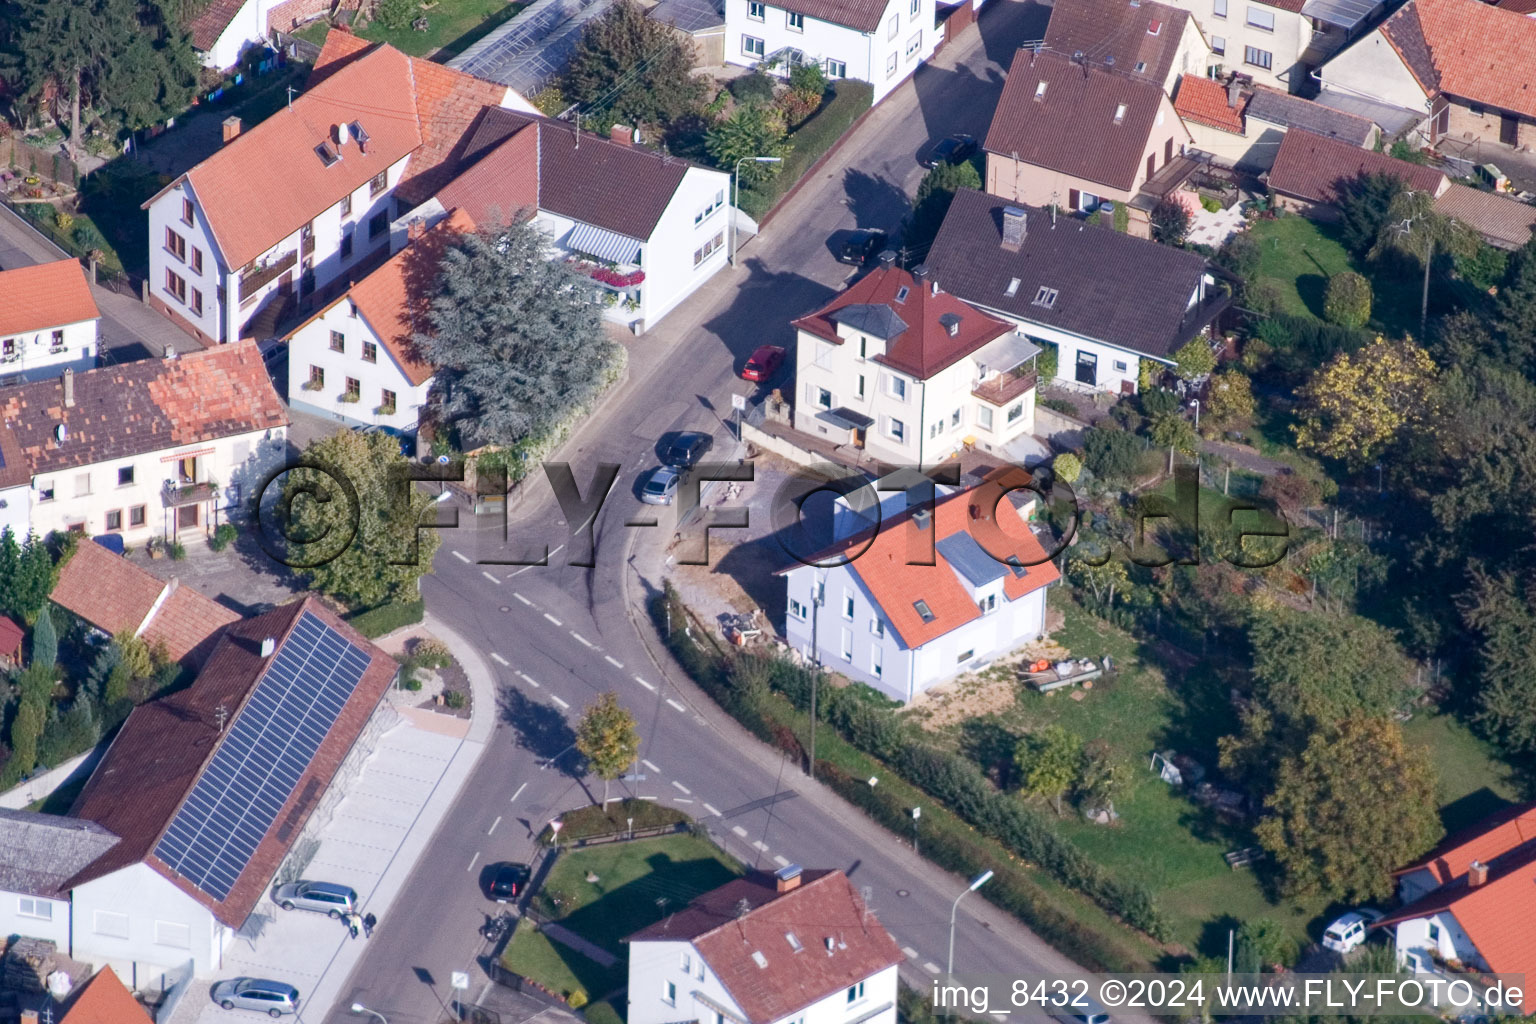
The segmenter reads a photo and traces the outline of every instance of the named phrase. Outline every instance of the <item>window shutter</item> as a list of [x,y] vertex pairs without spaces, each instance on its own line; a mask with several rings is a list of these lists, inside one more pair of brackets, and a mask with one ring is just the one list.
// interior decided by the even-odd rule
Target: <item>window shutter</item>
[[1076,189],[1069,189],[1069,208],[1074,211],[1080,209],[1080,191]]

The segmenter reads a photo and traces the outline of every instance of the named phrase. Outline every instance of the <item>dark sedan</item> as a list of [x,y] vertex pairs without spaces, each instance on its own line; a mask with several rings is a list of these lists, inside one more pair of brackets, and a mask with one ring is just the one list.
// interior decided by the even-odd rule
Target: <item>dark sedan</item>
[[666,449],[662,461],[665,466],[680,468],[686,468],[692,466],[712,448],[713,439],[709,434],[695,431],[680,433]]
[[960,164],[977,152],[978,144],[973,137],[963,134],[956,134],[941,140],[920,160],[922,166],[930,169],[945,163],[952,164]]
[[856,266],[862,266],[886,247],[887,237],[884,232],[872,230],[860,230],[852,233],[839,250],[838,261],[845,264]]
[[506,862],[498,865],[488,887],[488,895],[499,904],[515,901],[522,893],[530,876],[530,870],[527,864]]

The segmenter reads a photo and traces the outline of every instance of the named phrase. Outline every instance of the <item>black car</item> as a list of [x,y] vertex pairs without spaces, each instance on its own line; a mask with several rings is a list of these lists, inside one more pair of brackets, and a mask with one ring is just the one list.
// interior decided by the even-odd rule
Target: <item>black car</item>
[[526,864],[506,862],[498,865],[488,887],[489,897],[499,903],[515,901],[522,893],[530,876],[530,869]]
[[943,139],[932,148],[920,161],[922,166],[930,169],[944,163],[960,164],[977,152],[978,144],[973,137],[963,134],[956,134]]
[[853,232],[839,250],[838,261],[845,264],[856,266],[862,266],[876,254],[885,248],[887,241],[886,233],[875,230],[859,230]]
[[695,431],[680,433],[666,449],[662,460],[664,465],[679,468],[686,468],[692,466],[712,448],[713,439],[709,434]]

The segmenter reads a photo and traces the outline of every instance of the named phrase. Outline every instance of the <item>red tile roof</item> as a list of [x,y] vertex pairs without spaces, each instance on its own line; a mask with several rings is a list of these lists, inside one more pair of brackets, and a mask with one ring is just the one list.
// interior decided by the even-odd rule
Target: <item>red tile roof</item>
[[294,333],[341,302],[351,300],[413,386],[425,383],[435,373],[435,367],[421,355],[415,342],[415,333],[425,328],[425,314],[438,278],[438,265],[444,249],[459,236],[475,230],[475,223],[465,212],[454,210],[425,234],[409,244],[337,299],[317,312],[297,328]]
[[808,17],[834,24],[849,27],[863,33],[871,33],[875,31],[887,6],[886,0],[785,0],[778,5],[789,11],[803,14]]
[[[1016,153],[1019,161],[1128,191],[1135,182],[1164,97],[1160,84],[1141,77],[1079,66],[1068,57],[1054,52],[1020,49],[1015,56],[985,142],[986,151],[1006,157]],[[1170,126],[1171,135],[1189,137],[1181,127]],[[1126,109],[1117,124],[1114,117],[1122,103]],[[1047,85],[1038,100],[1040,82]]]
[[[860,307],[874,307],[880,321],[899,333],[884,338],[888,343],[885,354],[873,358],[887,365],[925,380],[991,341],[1014,330],[1014,324],[984,313],[942,288],[942,283],[931,276],[921,282],[907,271],[893,265],[871,272],[820,310],[792,322],[793,326],[839,345],[843,343],[836,330],[838,320],[866,312]],[[958,333],[952,338],[944,322],[947,317],[958,317]],[[902,289],[908,292],[902,301],[896,300]],[[873,335],[879,329],[861,329]]]
[[151,1024],[152,1019],[142,1005],[137,1002],[112,968],[104,966],[76,992],[60,1020],[60,1024]]
[[530,119],[441,190],[437,197],[445,209],[463,209],[476,223],[506,225],[515,215],[536,211],[539,204],[539,140],[541,129],[538,123]]
[[1240,98],[1237,107],[1229,106],[1229,95],[1226,87],[1212,79],[1200,75],[1186,74],[1180,78],[1173,101],[1174,109],[1183,120],[1194,122],[1238,135],[1243,135],[1245,131],[1243,117],[1244,98]]
[[[94,821],[121,837],[121,842],[67,883],[72,888],[142,861],[210,910],[219,921],[239,929],[261,897],[324,790],[361,733],[398,669],[393,659],[355,631],[313,595],[229,626],[191,687],[135,708],[72,807],[70,815]],[[216,900],[173,871],[151,852],[220,745],[220,707],[237,719],[272,660],[259,656],[262,639],[274,637],[280,649],[302,613],[312,613],[362,651],[370,663],[348,703],[344,706],[225,900]]]
[[223,33],[249,0],[211,0],[187,25],[194,48],[204,52],[211,50]]
[[[840,870],[802,871],[800,884],[786,893],[777,892],[775,876],[756,872],[705,894],[667,919],[629,937],[626,941],[690,941],[752,1024],[764,1024],[781,1019],[904,960],[903,953]],[[798,952],[790,942],[790,934],[800,943]]]
[[52,262],[0,271],[0,336],[8,336],[97,319],[100,315],[81,266],[71,257]]
[[1438,88],[1443,93],[1536,118],[1536,65],[1531,56],[1536,53],[1536,21],[1518,12],[1474,0],[1411,0],[1439,79]]
[[[0,423],[8,424],[33,475],[286,425],[288,418],[253,341],[244,341],[167,359],[141,360],[72,374],[75,404],[66,408],[59,376],[0,389]],[[54,428],[62,424],[68,429],[64,443],[58,442]]]
[[151,645],[163,642],[172,660],[189,659],[194,668],[205,660],[223,628],[241,616],[174,578],[167,584],[131,562],[96,543],[82,540],[61,570],[51,600],[107,633],[137,632]]
[[[1486,821],[1479,829],[1452,838],[1427,860],[1397,873],[1426,869],[1441,883],[1440,887],[1379,922],[1384,926],[1450,911],[1492,972],[1536,975],[1536,938],[1529,925],[1536,917],[1536,886],[1532,885],[1532,865],[1536,863],[1536,804],[1525,804]],[[1489,867],[1488,880],[1476,887],[1468,885],[1467,868],[1474,859]]]
[[1400,178],[1409,188],[1426,191],[1435,196],[1444,192],[1449,182],[1443,173],[1430,167],[1411,163],[1360,148],[1345,141],[1324,137],[1304,130],[1292,129],[1287,131],[1278,148],[1268,179],[1271,188],[1286,195],[1317,203],[1335,202],[1337,184],[1363,174],[1382,173]]
[[0,657],[10,658],[13,662],[18,659],[20,655],[25,634],[23,628],[7,616],[0,615]]

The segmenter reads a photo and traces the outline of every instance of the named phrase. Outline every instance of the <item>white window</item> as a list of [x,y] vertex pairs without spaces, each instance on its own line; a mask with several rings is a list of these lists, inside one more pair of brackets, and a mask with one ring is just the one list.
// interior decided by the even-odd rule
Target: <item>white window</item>
[[1057,300],[1059,293],[1056,289],[1045,286],[1041,286],[1038,290],[1032,304],[1048,308],[1052,308]]
[[865,376],[861,374],[857,376],[857,389],[856,394],[862,400],[865,396]]
[[787,12],[787,26],[790,31],[804,32],[804,14],[796,12]]
[[855,599],[851,591],[845,589],[844,596],[843,616],[846,620],[853,621],[855,610]]
[[892,418],[887,421],[888,432],[891,438],[899,442],[904,442],[905,436],[905,426],[902,420]]
[[93,930],[95,934],[110,937],[128,939],[130,933],[129,926],[130,922],[128,915],[111,911],[98,910],[94,911]]
[[1126,361],[1116,360],[1113,363],[1113,367],[1116,372],[1123,373],[1127,372],[1127,365]]
[[931,440],[936,438],[942,429],[943,421],[941,420],[931,424],[929,436]]
[[1247,24],[1253,27],[1272,32],[1275,26],[1274,12],[1256,6],[1248,5],[1246,14]]
[[75,479],[75,496],[88,496],[91,492],[91,477],[89,473],[83,473],[77,475]]
[[698,981],[703,981],[705,977],[705,971],[703,959],[701,958],[695,962],[695,969],[694,976]]
[[1212,35],[1211,40],[1211,50],[1217,55],[1224,55],[1226,50],[1226,41],[1225,37]]
[[52,920],[53,912],[52,902],[48,900],[29,897],[19,897],[18,902],[18,916],[46,920]]
[[870,620],[870,633],[877,637],[883,638],[885,634],[885,628],[883,620],[877,616],[872,616]]
[[1227,0],[1214,0],[1213,5],[1213,13],[1215,17],[1226,19],[1228,10]]
[[958,408],[951,413],[950,420],[950,430],[958,428],[961,424],[962,418],[962,410]]
[[1244,59],[1245,63],[1268,70],[1272,68],[1273,57],[1271,52],[1246,45]]
[[765,54],[765,44],[763,39],[746,35],[742,35],[742,50],[744,55],[762,58]]
[[1079,211],[1091,213],[1098,209],[1101,199],[1096,195],[1084,191],[1079,193],[1079,202],[1078,207]]
[[833,396],[829,390],[814,385],[808,385],[809,396],[816,407],[823,409],[831,409],[833,404]]
[[983,405],[977,407],[977,425],[984,430],[991,431],[993,427],[993,410],[989,407]]
[[872,647],[870,657],[871,661],[870,668],[872,674],[877,678],[882,677],[883,670],[882,661],[882,648],[877,645]]
[[898,34],[899,28],[899,12],[892,15],[888,23],[888,31],[887,35],[888,41],[894,40]]
[[840,630],[840,647],[841,655],[844,660],[851,661],[853,656],[853,638],[852,631],[845,627]]
[[806,619],[806,607],[796,599],[790,598],[788,610],[791,617],[802,620]]
[[765,19],[766,5],[758,0],[749,0],[748,7],[748,18],[760,22]]
[[907,383],[905,379],[891,374],[887,379],[888,383],[888,391],[891,396],[904,401],[907,395]]
[[898,64],[897,54],[893,53],[888,57],[886,70],[888,78],[893,76],[896,72]]
[[847,70],[846,62],[842,61],[829,59],[826,63],[826,73],[829,78],[837,79],[846,78]]
[[156,920],[155,925],[155,944],[181,949],[190,949],[190,929],[188,925],[182,923],[161,921]]
[[38,499],[39,502],[50,502],[54,500],[55,496],[55,484],[51,481],[39,481],[37,485]]
[[691,955],[685,951],[681,953],[681,968],[685,974],[692,974],[692,960]]
[[722,248],[724,244],[724,232],[718,232],[715,236],[694,252],[694,266],[697,267],[714,253]]
[[676,987],[674,982],[670,981],[666,981],[663,985],[663,994],[662,998],[663,1002],[670,1006],[675,1006],[676,1002]]
[[911,0],[910,9],[909,13],[914,19],[919,13],[921,4],[921,0]]
[[974,657],[974,647],[960,652],[957,656],[957,664],[963,664]]
[[719,190],[716,195],[709,203],[696,212],[695,219],[695,225],[700,224],[723,206],[725,194],[723,190]]
[[990,594],[978,603],[980,609],[983,614],[988,614],[995,610],[996,604],[996,594]]
[[922,40],[922,32],[918,31],[909,40],[906,47],[906,57],[910,59],[921,50]]

